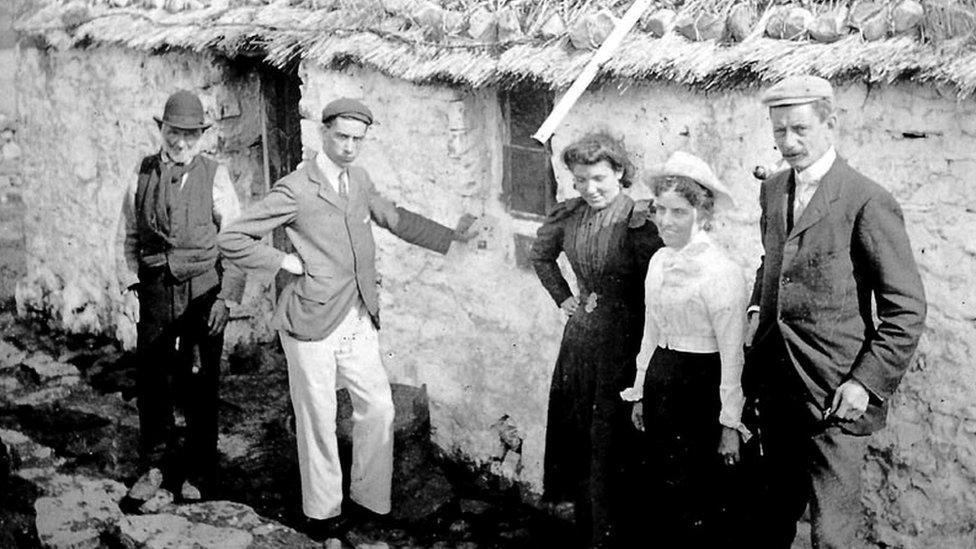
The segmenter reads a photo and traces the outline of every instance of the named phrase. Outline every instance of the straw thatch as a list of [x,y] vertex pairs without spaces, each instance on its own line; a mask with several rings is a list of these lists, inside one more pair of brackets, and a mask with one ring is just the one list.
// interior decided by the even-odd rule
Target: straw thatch
[[[559,88],[570,84],[608,32],[607,22],[622,14],[632,2],[605,0],[321,0],[49,0],[46,6],[18,23],[19,32],[60,48],[104,42],[152,52],[173,48],[217,52],[226,56],[260,55],[279,67],[301,58],[329,67],[351,62],[376,69],[394,77],[420,83],[436,81],[477,88],[532,79]],[[692,0],[681,5],[663,4],[649,10],[603,69],[600,77],[612,79],[661,79],[709,89],[764,83],[790,74],[813,73],[835,79],[855,78],[870,82],[892,82],[899,79],[952,85],[961,99],[976,91],[976,8],[971,0],[902,0],[883,2],[856,0],[850,5],[835,2],[794,6],[747,0]]]

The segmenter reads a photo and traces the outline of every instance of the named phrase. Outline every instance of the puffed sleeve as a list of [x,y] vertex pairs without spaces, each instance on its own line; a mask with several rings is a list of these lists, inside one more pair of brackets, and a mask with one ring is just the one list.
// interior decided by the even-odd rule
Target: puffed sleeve
[[550,212],[546,220],[537,232],[537,236],[530,253],[530,259],[535,271],[543,286],[551,296],[557,305],[561,305],[565,300],[572,296],[572,292],[557,263],[557,259],[563,251],[563,241],[565,233],[565,220],[571,215],[577,204],[576,200],[570,200],[556,205]]
[[721,372],[719,391],[721,406],[719,422],[724,426],[738,430],[748,439],[749,433],[740,420],[745,399],[741,383],[743,364],[744,316],[742,312],[748,300],[745,278],[740,268],[730,260],[723,258],[709,263],[712,270],[706,283],[701,286],[702,297],[706,306],[709,322],[715,334],[720,356]]

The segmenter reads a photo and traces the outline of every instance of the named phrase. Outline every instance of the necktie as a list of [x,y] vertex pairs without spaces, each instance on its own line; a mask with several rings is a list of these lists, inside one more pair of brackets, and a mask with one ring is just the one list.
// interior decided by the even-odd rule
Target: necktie
[[794,201],[794,220],[799,219],[807,205],[809,201],[809,185],[801,181],[797,178]]
[[338,192],[339,196],[344,199],[348,198],[348,174],[347,170],[343,169],[339,175]]

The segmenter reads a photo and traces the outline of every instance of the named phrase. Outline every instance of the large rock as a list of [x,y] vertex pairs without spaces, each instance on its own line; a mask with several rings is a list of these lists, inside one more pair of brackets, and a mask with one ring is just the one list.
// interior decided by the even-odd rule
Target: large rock
[[726,22],[724,18],[714,14],[706,13],[699,13],[697,14],[683,14],[678,16],[674,22],[674,27],[675,31],[692,41],[697,41],[718,40],[723,36],[726,26]]
[[158,514],[125,517],[107,536],[114,542],[125,547],[168,548],[181,548],[185,547],[227,549],[251,547],[266,549],[309,549],[321,546],[302,534],[275,521],[261,517],[252,508],[242,504],[226,501],[210,501],[187,505],[169,505]]
[[54,548],[68,548],[101,547],[100,538],[103,532],[111,528],[123,515],[117,504],[125,494],[126,488],[121,483],[105,479],[94,479],[80,477],[59,477],[48,483],[50,494],[38,499],[35,503],[37,534],[43,546]]
[[586,15],[578,19],[569,32],[570,41],[577,50],[598,49],[617,25],[617,18],[608,10],[604,9],[596,13]]
[[809,23],[808,30],[811,37],[818,42],[829,43],[835,42],[846,36],[848,30],[845,23],[848,11],[846,7],[840,7],[820,14],[813,20]]
[[661,37],[668,32],[671,28],[676,15],[675,11],[670,9],[665,8],[650,12],[642,17],[639,22],[640,28],[644,30],[655,37]]
[[27,352],[22,350],[8,342],[0,340],[0,370],[17,367],[27,358]]
[[168,514],[156,514],[154,515],[128,516],[119,522],[119,540],[128,546],[152,549],[203,548],[210,549],[244,549],[250,546],[254,540],[250,532],[237,528],[227,528],[192,522],[184,517]]

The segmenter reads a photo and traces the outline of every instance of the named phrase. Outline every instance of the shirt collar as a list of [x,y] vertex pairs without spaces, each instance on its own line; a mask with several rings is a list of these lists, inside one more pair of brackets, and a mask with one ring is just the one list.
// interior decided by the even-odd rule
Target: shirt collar
[[837,158],[835,147],[831,146],[825,154],[812,164],[805,169],[796,173],[796,178],[797,182],[806,185],[817,185],[829,170]]
[[345,168],[339,166],[334,162],[324,153],[318,153],[315,158],[317,165],[321,171],[326,177],[331,184],[338,185],[340,175]]
[[677,256],[690,257],[696,257],[712,246],[713,241],[707,230],[699,229],[692,236],[688,243],[683,247],[677,250],[669,247],[662,248],[662,250],[668,250],[668,252]]

